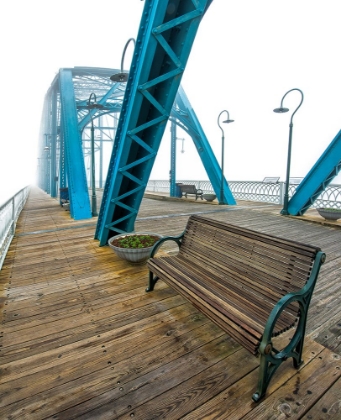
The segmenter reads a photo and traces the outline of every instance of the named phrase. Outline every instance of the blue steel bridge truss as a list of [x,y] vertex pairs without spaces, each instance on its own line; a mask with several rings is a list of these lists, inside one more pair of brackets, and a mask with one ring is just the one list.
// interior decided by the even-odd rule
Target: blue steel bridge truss
[[[103,155],[111,152],[116,133],[126,85],[125,83],[112,84],[110,77],[118,69],[110,69],[77,67],[70,69],[60,69],[45,97],[45,103],[41,128],[40,147],[39,186],[54,197],[58,196],[58,189],[67,187],[71,206],[71,215],[76,219],[83,219],[91,216],[90,205],[87,201],[90,177],[86,176],[89,162],[90,154],[90,123],[92,118],[96,133],[95,143],[96,163],[99,187],[103,187]],[[170,113],[170,120],[189,134],[193,140],[203,164],[216,191],[217,195],[220,188],[221,171],[207,138],[183,89],[180,86]],[[104,107],[100,110],[88,110],[88,99],[93,92],[96,96],[97,103]],[[225,200],[230,204],[236,204],[225,179]],[[68,127],[62,125],[62,107],[65,107],[66,118],[70,120]],[[67,79],[66,87],[60,88],[62,82]],[[74,99],[67,101],[70,91]],[[80,205],[83,201],[87,206]],[[82,148],[77,147],[81,142]]]
[[[113,83],[109,76],[121,70],[80,67],[60,69],[45,97],[41,128],[38,171],[39,186],[55,198],[59,189],[68,188],[71,216],[75,219],[85,219],[91,217],[87,175],[87,160],[90,154],[90,126],[92,121],[96,129],[95,150],[100,174],[99,181],[102,185],[104,147],[110,147],[111,154],[95,236],[100,241],[100,245],[105,245],[110,237],[118,233],[133,231],[135,221],[152,168],[168,121],[175,123],[187,132],[192,138],[215,192],[219,195],[221,170],[202,128],[180,83],[200,22],[212,0],[186,0],[180,1],[156,0],[146,0],[137,37],[127,83]],[[333,146],[337,156],[323,156],[302,182],[299,205],[289,209],[290,214],[303,214],[316,190],[331,180],[340,170],[341,151],[341,136],[337,136]],[[224,202],[235,205],[235,201],[226,181],[224,179]],[[87,104],[92,93],[102,109],[88,109]],[[316,187],[313,194],[311,184]]]

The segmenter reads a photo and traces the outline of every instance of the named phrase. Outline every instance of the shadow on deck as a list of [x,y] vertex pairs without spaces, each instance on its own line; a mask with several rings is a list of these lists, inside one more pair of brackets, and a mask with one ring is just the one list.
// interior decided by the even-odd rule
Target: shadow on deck
[[238,225],[320,246],[327,255],[327,260],[321,271],[310,308],[304,355],[304,364],[297,372],[290,361],[282,365],[270,385],[265,399],[256,405],[251,399],[257,381],[258,361],[163,283],[159,282],[153,293],[145,293],[148,275],[146,265],[131,265],[117,258],[109,247],[98,247],[98,242],[93,239],[96,219],[75,221],[52,199],[39,189],[32,188],[28,201],[19,219],[17,230],[0,275],[2,324],[0,342],[1,346],[0,415],[1,419],[173,419],[263,419],[268,418],[341,419],[340,379],[341,329],[341,231],[338,225],[323,225],[308,217],[304,221],[279,215],[280,207],[261,203],[241,203],[234,207],[223,206],[186,200],[157,201],[146,197],[143,201],[136,224],[136,230],[173,234],[181,233],[191,213],[204,213],[217,220],[225,220]]

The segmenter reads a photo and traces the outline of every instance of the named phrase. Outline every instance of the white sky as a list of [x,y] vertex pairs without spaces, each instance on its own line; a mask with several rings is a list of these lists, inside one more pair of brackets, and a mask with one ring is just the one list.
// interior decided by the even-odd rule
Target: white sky
[[[217,124],[217,116],[226,108],[235,122],[225,126],[225,174],[228,180],[261,180],[266,176],[278,176],[285,180],[290,113],[280,115],[271,111],[280,105],[281,98],[289,89],[298,88],[304,92],[304,102],[294,118],[291,177],[304,177],[341,128],[341,72],[339,22],[341,4],[339,0],[238,0],[214,0],[200,26],[182,82],[185,91],[219,161],[221,157],[221,132]],[[44,96],[59,68],[80,66],[120,68],[122,52],[126,41],[132,37],[136,38],[144,2],[136,0],[8,0],[1,2],[0,10],[2,21],[0,28],[2,60],[0,71],[1,104],[0,193],[34,181],[37,158],[36,148]],[[177,165],[177,179],[208,179],[191,140],[185,139],[185,153],[180,153],[182,142],[178,142]],[[168,179],[170,156],[170,135],[167,129],[152,174],[152,179]],[[297,91],[286,96],[285,105],[294,111],[301,98]],[[177,137],[187,137],[179,129]],[[333,182],[341,183],[340,174]],[[124,64],[129,65],[128,53]]]

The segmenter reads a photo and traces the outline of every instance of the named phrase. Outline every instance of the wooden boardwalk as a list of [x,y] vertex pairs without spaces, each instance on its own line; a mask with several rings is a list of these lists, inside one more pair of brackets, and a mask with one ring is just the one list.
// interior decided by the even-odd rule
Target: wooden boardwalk
[[154,292],[146,294],[147,270],[145,265],[131,265],[115,256],[109,247],[98,247],[98,241],[93,239],[96,219],[75,221],[51,198],[39,189],[33,188],[17,225],[17,231],[0,274],[0,300],[2,320],[0,338],[0,419],[157,419],[337,419],[341,418],[341,223],[314,223],[322,220],[315,211],[310,211],[310,221],[280,216],[279,207],[261,203],[240,203],[233,207],[184,200],[163,201],[144,198],[136,224],[136,230],[172,234],[181,233],[190,214],[203,213],[212,218],[319,246],[327,253],[327,260],[321,271],[310,308],[304,354],[304,364],[297,372],[290,361],[281,365],[270,385],[266,398],[256,405],[251,399],[257,380],[258,360],[242,348],[163,283],[159,281]]

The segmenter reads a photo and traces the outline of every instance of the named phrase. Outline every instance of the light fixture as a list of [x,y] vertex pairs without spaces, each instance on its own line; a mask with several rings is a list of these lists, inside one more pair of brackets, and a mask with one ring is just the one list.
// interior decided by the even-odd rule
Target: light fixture
[[112,82],[124,83],[128,81],[129,74],[128,72],[124,72],[123,68],[124,66],[124,60],[126,51],[128,46],[131,41],[134,43],[134,47],[135,45],[135,40],[134,38],[130,38],[127,42],[124,48],[121,61],[121,72],[117,73],[113,74],[115,75],[110,76],[110,80],[114,81]]
[[295,91],[300,92],[301,96],[301,100],[299,104],[291,116],[289,127],[289,132],[288,151],[287,162],[286,179],[285,186],[284,201],[283,208],[280,213],[284,215],[289,215],[288,209],[289,195],[289,180],[290,176],[291,156],[292,141],[293,123],[293,117],[302,104],[304,97],[303,93],[299,88],[294,88],[285,93],[281,101],[280,107],[273,110],[273,112],[278,113],[286,113],[290,109],[283,107],[283,103],[284,99],[290,92]]

